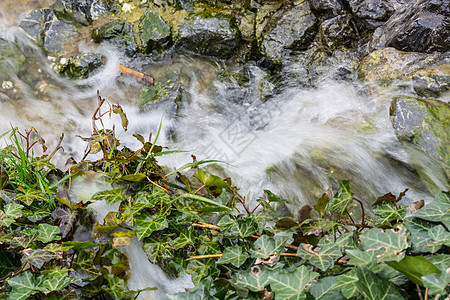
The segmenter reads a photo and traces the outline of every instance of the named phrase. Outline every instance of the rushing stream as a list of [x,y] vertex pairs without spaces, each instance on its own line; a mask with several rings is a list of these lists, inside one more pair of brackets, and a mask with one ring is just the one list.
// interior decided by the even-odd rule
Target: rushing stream
[[[443,190],[449,188],[446,178],[424,154],[418,153],[416,157],[407,154],[396,137],[389,115],[390,101],[397,91],[393,88],[370,94],[362,83],[335,80],[325,72],[313,89],[292,85],[276,89],[270,86],[272,93],[265,102],[261,101],[257,89],[266,73],[256,66],[250,65],[244,70],[250,79],[240,102],[230,96],[227,83],[221,82],[221,66],[204,60],[178,54],[140,67],[157,80],[170,72],[177,72],[189,78],[189,99],[174,112],[170,103],[163,121],[163,131],[158,143],[171,149],[191,150],[188,155],[176,154],[159,161],[172,169],[191,161],[191,153],[199,159],[218,159],[228,164],[220,164],[222,174],[231,177],[233,181],[249,199],[257,199],[266,188],[294,202],[288,208],[293,214],[305,203],[311,204],[330,186],[336,187],[340,179],[350,179],[357,195],[370,202],[386,192],[398,194],[407,188],[411,189],[402,200],[407,204],[419,199],[430,201],[432,197],[428,189]],[[125,78],[119,74],[117,66],[123,59],[111,49],[98,49],[107,59],[107,64],[96,74],[85,80],[69,80],[55,74],[45,54],[28,39],[17,25],[27,12],[38,7],[48,7],[50,1],[22,1],[25,6],[15,6],[16,1],[2,0],[0,6],[0,38],[19,41],[22,53],[27,57],[27,71],[19,77],[16,73],[8,74],[18,92],[9,94],[0,94],[0,132],[5,132],[13,126],[22,128],[35,127],[46,140],[50,147],[56,145],[61,133],[65,134],[63,149],[55,158],[56,165],[63,167],[67,159],[72,156],[78,161],[83,157],[86,144],[78,136],[90,136],[92,114],[97,105],[97,90],[112,103],[119,103],[124,109],[130,121],[128,132],[123,132],[116,126],[117,135],[122,144],[136,148],[140,144],[130,135],[135,132],[148,136],[151,129],[157,130],[165,105],[155,106],[145,112],[138,109],[141,84],[133,79]],[[188,277],[177,281],[168,279],[159,268],[149,264],[136,239],[128,248],[132,271],[130,289],[158,286],[161,297],[164,293],[181,291],[190,285]],[[74,198],[88,197],[99,189],[97,185],[80,182],[71,190]],[[427,170],[428,182],[422,181],[409,163],[414,160],[415,164]],[[88,52],[96,48],[90,41],[86,40],[77,46],[83,51]],[[99,203],[97,220],[102,221],[109,208]]]

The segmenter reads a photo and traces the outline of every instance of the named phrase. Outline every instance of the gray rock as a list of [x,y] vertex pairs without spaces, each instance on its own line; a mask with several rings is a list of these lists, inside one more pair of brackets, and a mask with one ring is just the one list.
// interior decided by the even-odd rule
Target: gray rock
[[110,8],[110,6],[106,1],[104,2],[96,0],[57,0],[52,8],[59,13],[67,15],[74,20],[79,23],[83,25],[88,25],[94,21],[108,12]]
[[352,13],[369,29],[374,29],[384,24],[395,11],[395,10],[404,5],[406,0],[350,0],[348,5],[352,8]]
[[20,22],[19,26],[39,45],[43,45],[44,43],[45,33],[49,28],[52,23],[57,20],[56,16],[52,10],[48,9],[38,9],[31,12],[25,19]]
[[378,28],[375,32],[370,46],[372,50],[389,46],[404,51],[412,51],[429,53],[435,51],[440,51],[442,52],[450,50],[450,0],[420,0],[406,4],[395,12],[383,26]]
[[105,40],[106,40],[120,51],[125,52],[126,56],[132,57],[137,51],[137,46],[134,37],[132,28],[132,24],[128,22],[116,20],[114,21],[108,22],[99,27],[95,28],[92,32],[92,37],[95,43],[100,43]]
[[223,16],[219,16],[207,18],[197,15],[183,21],[179,31],[179,35],[177,41],[178,46],[185,49],[199,54],[218,57],[221,58],[227,58],[231,57],[238,46],[239,42],[239,31],[236,27],[232,25],[231,17]]
[[409,142],[417,146],[432,157],[441,163],[442,167],[446,170],[448,176],[450,173],[450,146],[448,142],[450,138],[450,132],[448,129],[448,121],[450,118],[450,108],[449,104],[441,101],[428,99],[419,99],[403,96],[393,98],[390,113],[393,120],[393,126],[399,140]]
[[74,25],[65,20],[53,20],[44,35],[44,42],[42,46],[44,50],[50,53],[57,53],[61,52],[65,49],[66,45],[73,45],[74,38],[78,33],[78,28]]
[[310,0],[308,1],[309,3],[311,8],[315,15],[326,18],[331,18],[336,16],[339,15],[345,14],[345,10],[343,4],[339,1],[341,0]]
[[357,40],[357,33],[353,26],[351,22],[353,18],[349,15],[340,15],[322,22],[319,30],[321,34],[323,43],[330,48],[351,47]]
[[446,64],[440,65],[439,66],[427,69],[422,69],[415,73],[412,77],[413,86],[415,91],[419,96],[424,97],[440,97],[442,93],[448,91],[450,88],[450,63]]
[[87,53],[89,54],[84,54],[72,56],[68,59],[65,64],[61,66],[59,72],[69,78],[78,79],[87,78],[101,67],[103,64],[101,55],[96,53]]
[[142,46],[145,52],[149,53],[155,50],[162,50],[166,48],[171,45],[172,40],[170,27],[167,24],[157,12],[149,10],[142,16],[139,22],[139,37],[141,41]]
[[272,63],[281,65],[283,57],[290,53],[291,50],[303,50],[307,48],[312,41],[313,36],[316,32],[316,17],[313,15],[307,2],[303,2],[294,6],[282,14],[281,19],[276,14],[274,17],[275,25],[272,30],[268,31],[265,35],[261,45],[261,53]]

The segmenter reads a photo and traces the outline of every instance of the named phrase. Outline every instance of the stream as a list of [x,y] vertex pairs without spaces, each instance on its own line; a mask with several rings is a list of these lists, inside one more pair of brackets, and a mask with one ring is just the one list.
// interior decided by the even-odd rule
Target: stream
[[[446,190],[449,186],[446,178],[434,163],[422,152],[413,157],[405,151],[395,134],[389,114],[392,98],[400,92],[396,85],[372,94],[363,82],[339,80],[332,75],[338,66],[331,65],[316,81],[314,87],[306,87],[281,78],[276,88],[269,83],[267,94],[261,102],[260,87],[267,73],[255,65],[249,64],[242,69],[186,54],[170,54],[156,61],[133,61],[135,65],[159,81],[174,73],[184,76],[189,83],[185,93],[189,98],[180,105],[169,102],[162,123],[162,133],[157,143],[170,149],[188,150],[188,154],[176,154],[159,159],[160,163],[172,170],[192,161],[191,153],[199,159],[215,159],[223,162],[209,170],[231,178],[253,206],[266,188],[292,202],[283,213],[295,213],[304,204],[313,205],[318,197],[331,186],[336,190],[340,180],[350,179],[355,194],[369,204],[381,195],[390,192],[396,195],[409,188],[402,204],[409,204],[421,198],[428,202],[434,198],[427,187],[433,186],[435,190]],[[70,80],[55,73],[45,53],[28,39],[17,24],[33,9],[50,5],[51,0],[19,1],[2,0],[0,6],[0,38],[18,41],[22,52],[27,59],[26,72],[8,74],[16,92],[9,94],[0,94],[0,132],[7,132],[13,125],[23,129],[35,126],[50,148],[56,145],[61,134],[65,135],[62,145],[65,151],[59,151],[53,161],[58,167],[66,168],[65,163],[70,156],[79,161],[83,157],[86,145],[77,135],[90,137],[92,115],[97,105],[97,91],[111,103],[121,104],[130,122],[127,133],[116,125],[116,133],[122,145],[137,149],[140,143],[131,135],[136,132],[147,137],[152,129],[154,135],[161,121],[166,103],[151,106],[148,110],[138,109],[143,84],[120,75],[117,65],[125,59],[111,48],[99,48],[87,39],[77,45],[82,52],[99,51],[108,59],[100,71],[87,79]],[[130,289],[156,286],[160,291],[143,293],[142,300],[147,296],[161,298],[164,294],[178,292],[192,285],[188,276],[177,280],[169,278],[157,266],[150,264],[136,239],[127,249],[131,264]],[[74,199],[86,199],[104,187],[96,183],[80,182],[74,184],[71,194]],[[243,89],[231,89],[229,77],[222,76],[227,71],[244,73],[248,81]],[[101,221],[112,208],[103,203],[98,203],[96,220]],[[411,161],[427,170],[428,182],[423,181],[411,165]],[[114,116],[113,120],[104,119],[107,129],[119,121]],[[408,85],[399,81],[403,94],[408,93]],[[298,67],[298,62],[292,62],[291,69]],[[448,93],[441,100],[450,101]],[[231,86],[235,87],[237,83],[231,80]]]

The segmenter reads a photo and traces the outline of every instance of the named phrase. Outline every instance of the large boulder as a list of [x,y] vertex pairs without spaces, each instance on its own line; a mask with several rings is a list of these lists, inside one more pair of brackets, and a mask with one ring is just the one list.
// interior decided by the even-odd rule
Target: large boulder
[[232,56],[239,44],[240,34],[238,29],[233,23],[231,17],[227,16],[218,16],[207,18],[199,15],[195,15],[183,21],[179,29],[179,35],[177,41],[177,45],[184,49],[200,54],[222,58],[228,58]]
[[57,0],[52,8],[57,12],[61,14],[65,15],[79,23],[83,25],[88,25],[94,21],[108,12],[110,8],[108,1],[94,0]]
[[349,0],[349,5],[351,8],[353,14],[369,29],[374,29],[384,24],[395,11],[403,5],[404,5],[406,0]]
[[414,144],[422,150],[441,163],[448,176],[450,176],[450,146],[448,142],[450,139],[449,123],[450,117],[450,105],[442,101],[427,99],[417,99],[412,97],[400,96],[393,99],[390,112],[393,122],[393,126],[399,140]]
[[261,46],[261,52],[272,64],[282,64],[282,59],[293,50],[305,50],[311,43],[316,32],[316,18],[311,11],[308,3],[304,1],[290,8],[279,16],[277,14],[273,16],[274,25],[271,24],[272,29],[269,30],[264,36]]
[[98,27],[93,29],[92,34],[92,38],[96,43],[100,43],[105,40],[112,45],[117,49],[125,54],[130,57],[134,56],[137,51],[137,47],[133,33],[133,27],[131,23],[126,21],[114,20],[106,23]]
[[371,49],[378,49],[384,47],[394,47],[403,51],[410,51],[430,53],[434,51],[440,51],[442,52],[450,50],[450,0],[421,0],[417,1],[412,1],[402,7],[395,12],[384,25],[380,27],[375,31],[371,44]]
[[149,53],[155,50],[160,50],[166,48],[170,45],[172,41],[171,34],[171,30],[169,26],[157,12],[150,10],[143,14],[139,22],[139,36],[141,43],[144,52]]

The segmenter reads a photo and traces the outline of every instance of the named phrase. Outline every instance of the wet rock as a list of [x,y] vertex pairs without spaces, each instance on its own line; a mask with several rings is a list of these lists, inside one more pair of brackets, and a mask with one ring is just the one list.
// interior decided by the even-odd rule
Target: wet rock
[[227,58],[231,57],[238,46],[239,42],[239,31],[232,22],[231,17],[225,16],[219,16],[208,18],[197,15],[183,21],[181,26],[179,29],[179,35],[177,41],[178,46],[190,51],[200,54],[222,58]]
[[96,72],[103,64],[101,55],[94,53],[87,53],[89,54],[76,55],[72,56],[67,59],[60,60],[60,64],[59,72],[69,78],[76,79],[88,78],[92,74]]
[[374,29],[384,24],[395,11],[396,10],[406,3],[407,0],[350,0],[349,5],[351,8],[353,14],[369,29]]
[[308,1],[309,3],[311,8],[315,15],[320,16],[324,18],[331,18],[340,15],[345,14],[345,10],[343,4],[339,1],[341,0],[310,0]]
[[88,25],[94,21],[108,12],[110,8],[110,6],[107,1],[87,0],[57,0],[52,8],[57,12],[70,18],[83,25]]
[[439,61],[440,56],[436,54],[428,54],[412,52],[405,52],[397,50],[393,48],[384,48],[372,52],[362,60],[359,69],[361,77],[365,80],[371,81],[374,80],[383,85],[389,85],[393,80],[400,79],[406,80],[411,79],[414,73],[421,69],[428,67]]
[[316,32],[316,17],[313,15],[307,2],[303,2],[294,6],[283,13],[281,17],[277,15],[274,16],[275,26],[265,34],[264,38],[261,44],[261,52],[272,64],[282,64],[282,58],[288,54],[293,50],[303,50],[307,48],[312,41],[313,36]]
[[162,18],[157,12],[149,10],[142,16],[139,22],[139,36],[144,52],[149,53],[155,50],[161,50],[166,48],[170,45],[172,41],[171,34],[171,30],[169,26]]
[[106,40],[116,48],[120,51],[124,52],[127,56],[132,57],[137,51],[137,46],[134,37],[132,28],[132,24],[128,22],[116,20],[114,21],[108,22],[99,27],[95,28],[92,32],[92,37],[95,43],[100,43],[105,40]]
[[413,75],[412,80],[414,89],[417,94],[422,97],[440,97],[442,93],[448,91],[450,88],[450,64],[444,64],[432,68],[419,70]]
[[355,42],[357,42],[357,33],[353,26],[352,21],[352,17],[349,15],[340,15],[322,22],[319,29],[320,34],[322,38],[322,43],[326,45],[329,48],[352,47]]
[[25,19],[21,21],[19,25],[37,44],[42,45],[44,44],[45,33],[49,28],[51,24],[57,20],[55,13],[50,9],[38,9],[31,12]]
[[378,28],[375,32],[371,44],[371,49],[378,49],[384,47],[393,47],[403,51],[413,51],[430,53],[434,51],[440,51],[442,52],[450,50],[450,0],[421,0],[417,1],[412,1],[402,7],[395,12],[383,26]]
[[447,174],[450,175],[450,146],[448,142],[450,138],[449,124],[450,116],[450,105],[442,101],[427,99],[418,99],[404,96],[400,96],[393,99],[391,106],[390,114],[393,120],[393,126],[399,139],[414,144],[435,159],[440,162]]
[[[16,44],[7,40],[0,38],[0,84],[5,90],[10,84],[8,83],[11,74],[16,74],[22,70],[24,66],[24,63],[26,59]],[[7,83],[3,83],[7,81]]]

